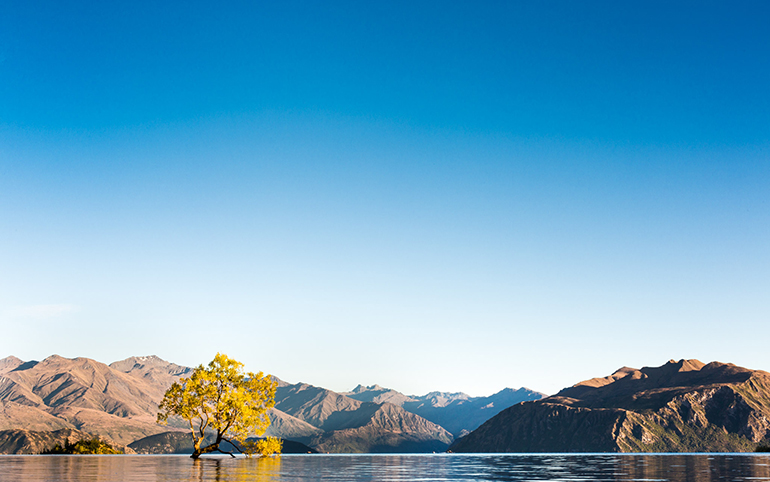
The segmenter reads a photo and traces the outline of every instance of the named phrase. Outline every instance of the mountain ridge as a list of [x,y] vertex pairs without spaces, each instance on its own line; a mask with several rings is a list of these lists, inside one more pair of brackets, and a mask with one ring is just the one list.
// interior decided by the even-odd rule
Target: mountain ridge
[[662,366],[637,369],[623,367],[607,377],[589,379],[564,389],[550,397],[513,406],[503,411],[466,436],[454,442],[450,450],[457,452],[649,452],[752,451],[757,444],[766,443],[770,438],[770,373],[718,362],[705,364],[697,360],[672,360]]

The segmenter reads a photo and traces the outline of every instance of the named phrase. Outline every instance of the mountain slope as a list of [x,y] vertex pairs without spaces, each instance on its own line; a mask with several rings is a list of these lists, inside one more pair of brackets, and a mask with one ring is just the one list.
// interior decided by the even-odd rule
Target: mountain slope
[[672,361],[660,367],[645,367],[640,370],[624,367],[607,377],[584,381],[542,400],[516,405],[502,412],[465,437],[456,441],[450,449],[456,452],[627,452],[752,451],[757,444],[770,441],[770,373],[715,362],[704,364],[696,360]]
[[274,408],[268,414],[271,422],[264,435],[286,439],[295,440],[307,440],[311,437],[322,434],[322,430],[306,422]]

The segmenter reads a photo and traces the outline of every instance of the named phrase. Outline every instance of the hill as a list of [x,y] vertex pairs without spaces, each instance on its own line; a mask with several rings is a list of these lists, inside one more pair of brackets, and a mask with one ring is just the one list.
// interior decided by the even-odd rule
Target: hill
[[450,449],[455,452],[650,452],[753,451],[758,444],[766,444],[770,438],[770,373],[717,362],[705,364],[697,360],[671,361],[662,366],[637,369],[623,367],[609,376],[584,381],[541,400],[519,404],[506,409],[471,433],[455,442]]

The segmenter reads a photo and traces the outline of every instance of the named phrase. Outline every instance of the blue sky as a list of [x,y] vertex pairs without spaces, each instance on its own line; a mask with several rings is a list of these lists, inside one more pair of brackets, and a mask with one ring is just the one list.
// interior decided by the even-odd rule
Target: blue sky
[[592,3],[562,2],[293,2],[163,5],[154,2],[104,3],[7,2],[0,11],[0,356],[40,359],[52,354],[92,357],[104,362],[151,353],[188,366],[209,361],[217,350],[292,382],[304,381],[343,391],[374,382],[414,394],[443,390],[488,394],[508,386],[525,386],[551,393],[585,378],[604,375],[621,366],[660,365],[672,357],[724,361],[769,370],[770,302],[770,105],[769,6],[763,2]]

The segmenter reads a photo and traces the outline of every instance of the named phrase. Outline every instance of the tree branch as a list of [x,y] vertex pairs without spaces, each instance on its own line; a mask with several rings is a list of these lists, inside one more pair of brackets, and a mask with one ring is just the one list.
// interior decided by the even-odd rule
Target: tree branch
[[230,455],[233,458],[237,457],[231,452],[223,451],[222,449],[218,448],[216,450],[222,453]]
[[222,437],[222,441],[223,440],[229,443],[240,453],[244,453],[242,449],[236,444],[237,440],[233,440]]

